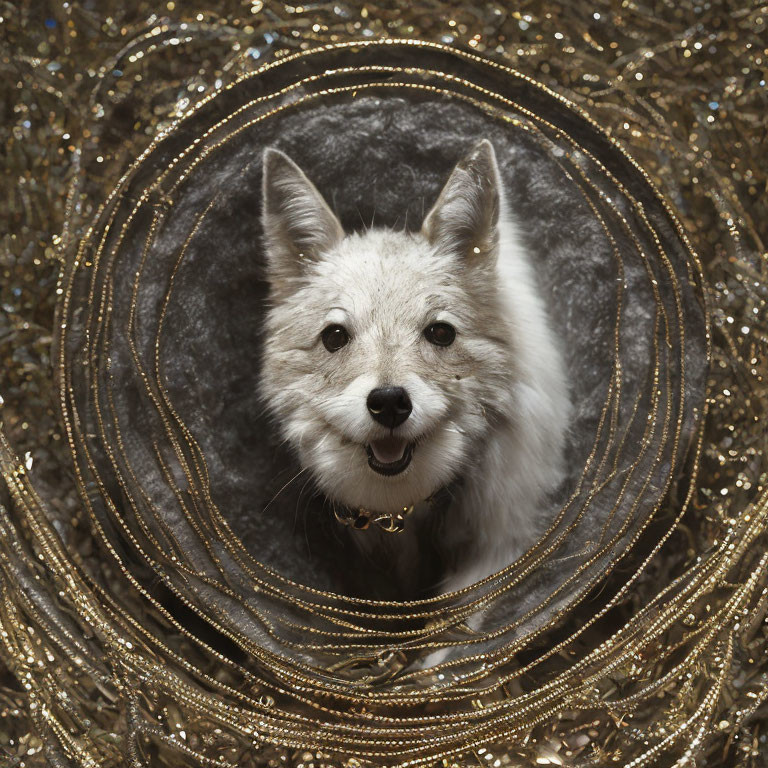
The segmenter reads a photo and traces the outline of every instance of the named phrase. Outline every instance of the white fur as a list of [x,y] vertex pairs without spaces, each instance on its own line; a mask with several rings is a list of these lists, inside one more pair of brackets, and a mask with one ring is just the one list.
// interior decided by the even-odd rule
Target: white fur
[[[272,302],[266,321],[267,333],[261,384],[262,396],[303,465],[328,497],[347,506],[387,512],[421,501],[459,476],[464,477],[459,497],[438,545],[455,566],[444,578],[443,592],[461,589],[503,568],[532,544],[541,529],[542,498],[559,481],[564,440],[570,409],[563,363],[523,243],[507,213],[493,148],[482,141],[457,165],[419,234],[374,228],[361,234],[344,235],[340,224],[311,183],[287,156],[270,149],[265,154],[264,223]],[[372,418],[365,405],[369,391],[384,385],[403,386],[409,393],[414,411],[396,431],[416,444],[411,465],[400,475],[385,477],[369,468],[365,445],[389,432]],[[424,338],[423,330],[436,321],[451,323],[458,333],[451,347],[435,347]],[[332,354],[321,343],[321,331],[330,323],[345,325],[352,340]],[[399,550],[413,557],[419,542],[408,542],[408,526]],[[409,562],[394,563],[401,572]]]

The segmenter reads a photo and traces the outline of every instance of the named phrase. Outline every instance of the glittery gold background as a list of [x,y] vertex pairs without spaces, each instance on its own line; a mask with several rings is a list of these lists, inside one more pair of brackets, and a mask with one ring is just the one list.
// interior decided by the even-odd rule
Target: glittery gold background
[[[700,258],[710,289],[712,345],[709,406],[701,471],[691,509],[646,572],[662,589],[697,573],[696,590],[658,636],[633,657],[563,698],[557,714],[514,732],[489,734],[486,745],[445,757],[444,765],[651,765],[764,766],[768,760],[764,721],[768,696],[766,556],[767,473],[766,456],[768,255],[766,251],[768,7],[734,3],[533,3],[468,5],[455,3],[219,3],[215,9],[190,3],[28,3],[0,4],[4,170],[0,264],[0,377],[2,430],[15,461],[2,469],[13,494],[1,490],[0,601],[0,751],[14,765],[119,765],[339,765],[346,756],[239,739],[156,691],[139,704],[131,690],[114,685],[121,659],[113,654],[91,664],[86,642],[105,642],[98,632],[65,642],[73,633],[37,590],[43,584],[52,602],[66,587],[50,580],[45,561],[52,553],[38,548],[18,489],[28,480],[48,501],[53,526],[76,563],[96,557],[74,485],[57,409],[51,355],[60,266],[82,237],[96,209],[123,172],[157,134],[204,96],[279,56],[325,43],[385,37],[412,38],[459,46],[505,63],[576,102],[639,162],[674,208]],[[229,672],[178,632],[165,639],[175,652],[226,686]],[[617,610],[616,628],[626,625],[641,608],[630,596]],[[611,641],[588,633],[570,655]],[[174,739],[148,728],[145,707]],[[36,572],[19,568],[25,558],[38,561]],[[75,622],[76,605],[62,608]],[[122,595],[130,611],[134,595]]]

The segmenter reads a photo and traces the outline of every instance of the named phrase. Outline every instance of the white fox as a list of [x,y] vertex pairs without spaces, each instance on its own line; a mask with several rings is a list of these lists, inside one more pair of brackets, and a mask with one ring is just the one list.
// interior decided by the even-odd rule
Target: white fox
[[[377,228],[346,235],[334,213],[299,167],[284,153],[269,148],[264,153],[263,222],[270,295],[260,392],[283,434],[324,495],[336,504],[388,514],[417,504],[450,485],[454,496],[435,545],[450,565],[440,585],[440,593],[459,590],[502,569],[531,545],[542,528],[543,499],[560,481],[570,406],[564,364],[522,240],[507,212],[494,150],[489,141],[481,141],[457,164],[418,233]],[[392,548],[393,566],[402,574],[410,569],[421,545],[407,525]],[[388,536],[367,531],[354,532],[363,548]]]

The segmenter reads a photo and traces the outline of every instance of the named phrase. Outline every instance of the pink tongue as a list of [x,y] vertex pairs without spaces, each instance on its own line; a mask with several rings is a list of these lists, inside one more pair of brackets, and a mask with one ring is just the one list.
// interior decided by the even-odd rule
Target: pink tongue
[[407,445],[407,441],[398,437],[387,437],[379,440],[371,441],[371,448],[376,459],[383,464],[389,464],[398,461],[403,457]]

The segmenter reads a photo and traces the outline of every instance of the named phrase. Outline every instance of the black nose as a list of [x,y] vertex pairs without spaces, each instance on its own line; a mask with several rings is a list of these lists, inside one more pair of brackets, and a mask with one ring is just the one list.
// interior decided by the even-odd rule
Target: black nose
[[409,416],[412,410],[412,405],[405,388],[392,386],[374,389],[369,394],[367,400],[367,407],[373,418],[378,422],[386,427],[392,429],[403,423]]

